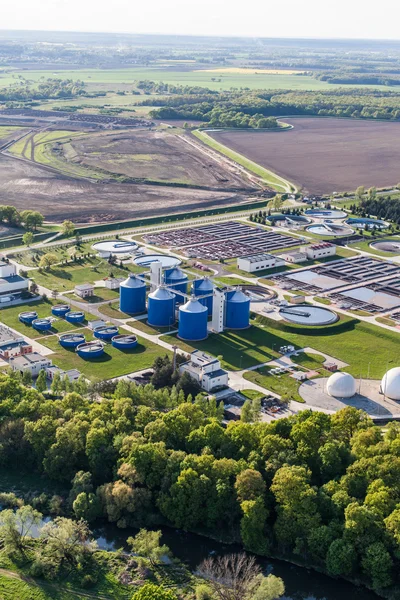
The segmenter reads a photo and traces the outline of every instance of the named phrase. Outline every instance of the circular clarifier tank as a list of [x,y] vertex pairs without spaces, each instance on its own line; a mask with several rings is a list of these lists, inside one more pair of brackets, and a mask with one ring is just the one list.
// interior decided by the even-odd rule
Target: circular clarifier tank
[[279,313],[286,321],[300,325],[311,326],[322,326],[332,324],[338,320],[337,314],[329,309],[311,305],[294,305],[292,306],[288,306],[280,309]]
[[400,254],[400,239],[398,240],[384,240],[370,243],[370,247],[371,247],[382,252],[386,252],[392,254]]
[[138,343],[137,337],[133,334],[120,334],[122,335],[117,335],[112,338],[112,346],[120,350],[125,351],[130,350],[136,347]]
[[69,311],[70,313],[71,308],[69,305],[65,304],[57,304],[59,305],[54,305],[52,308],[52,314],[58,317],[65,317],[65,316]]
[[309,209],[305,211],[305,215],[312,218],[329,219],[343,219],[347,217],[347,213],[343,211],[326,209]]
[[76,349],[77,354],[82,358],[89,360],[93,359],[98,358],[104,353],[104,343],[100,341],[93,341],[78,345]]
[[59,342],[62,347],[67,348],[75,348],[81,344],[85,343],[85,338],[84,334],[78,333],[72,333],[74,334],[66,333],[68,334],[64,334],[59,337]]
[[38,331],[46,331],[51,329],[52,325],[51,320],[46,318],[41,318],[39,319],[35,319],[32,323],[33,328],[37,330]]
[[25,311],[27,312],[23,312],[19,313],[19,321],[23,323],[28,325],[32,325],[33,321],[37,319],[39,317],[38,316],[37,312],[33,311]]
[[353,234],[354,230],[349,227],[345,225],[341,225],[328,222],[323,222],[325,223],[311,225],[306,228],[306,230],[313,234],[318,235],[325,237],[348,236]]
[[111,326],[101,326],[95,329],[94,332],[94,336],[99,339],[107,341],[112,339],[114,336],[118,335],[118,327],[113,325]]
[[150,267],[151,263],[156,262],[161,262],[163,269],[171,269],[181,264],[181,260],[173,256],[161,254],[155,254],[151,255],[144,255],[136,258],[132,261],[136,266],[145,267]]
[[375,219],[367,217],[353,217],[347,219],[346,222],[349,225],[354,227],[358,229],[363,229],[367,226],[370,228],[376,227],[375,228],[380,230],[385,229],[390,225],[384,221],[379,219]]
[[84,322],[85,316],[84,312],[80,311],[70,311],[70,312],[66,314],[65,318],[68,322],[73,323],[80,323]]
[[95,250],[103,257],[108,257],[112,255],[120,255],[133,253],[138,247],[137,243],[131,241],[117,240],[107,240],[95,243],[92,247]]

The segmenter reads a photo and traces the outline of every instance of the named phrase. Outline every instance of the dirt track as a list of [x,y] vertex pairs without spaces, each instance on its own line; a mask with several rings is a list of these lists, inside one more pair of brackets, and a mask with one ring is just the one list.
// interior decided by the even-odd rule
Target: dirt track
[[307,192],[319,194],[340,191],[353,190],[360,185],[382,187],[396,185],[400,180],[400,123],[349,120],[329,118],[295,118],[282,120],[295,126],[293,130],[283,132],[231,131],[211,134],[213,138],[285,178],[303,187]]
[[247,198],[243,195],[226,192],[218,192],[161,186],[110,183],[110,184],[93,183],[76,179],[71,179],[52,173],[33,164],[0,154],[0,204],[13,204],[18,210],[31,209],[40,210],[49,220],[58,221],[69,218],[78,223],[115,220],[182,212],[244,202]]

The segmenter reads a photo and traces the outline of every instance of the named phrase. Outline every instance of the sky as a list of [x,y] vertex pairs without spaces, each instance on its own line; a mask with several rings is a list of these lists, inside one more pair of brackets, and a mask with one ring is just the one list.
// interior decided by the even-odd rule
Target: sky
[[4,0],[0,4],[0,29],[14,29],[146,33],[271,37],[291,37],[400,39],[399,19],[400,15],[400,2],[396,0],[301,0],[151,0],[145,1],[127,0]]

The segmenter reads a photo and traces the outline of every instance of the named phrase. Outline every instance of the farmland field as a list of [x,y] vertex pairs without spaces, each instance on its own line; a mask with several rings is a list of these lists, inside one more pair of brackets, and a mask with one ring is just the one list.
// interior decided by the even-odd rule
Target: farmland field
[[305,191],[318,194],[354,189],[360,185],[382,187],[396,185],[400,178],[399,166],[400,158],[400,123],[379,122],[326,118],[285,118],[285,122],[292,124],[294,128],[285,132],[229,131],[213,132],[209,135],[215,140],[258,164],[303,187]]
[[130,131],[79,135],[61,142],[63,157],[71,167],[105,171],[114,174],[151,181],[174,183],[224,189],[250,189],[250,185],[240,177],[190,145],[185,142],[185,137],[163,130],[155,131]]

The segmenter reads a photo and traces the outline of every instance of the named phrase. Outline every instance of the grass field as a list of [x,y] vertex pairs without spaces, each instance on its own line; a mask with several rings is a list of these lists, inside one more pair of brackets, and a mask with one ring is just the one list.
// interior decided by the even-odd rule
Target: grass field
[[29,135],[15,143],[9,148],[9,152],[15,156],[25,158],[42,165],[51,167],[58,170],[62,173],[76,177],[83,177],[95,179],[104,179],[104,174],[99,172],[94,169],[65,160],[54,151],[57,143],[61,142],[65,143],[69,141],[73,138],[87,135],[86,133],[61,130]]
[[64,244],[59,246],[55,246],[39,248],[33,247],[32,250],[28,250],[13,254],[12,256],[20,265],[36,267],[38,266],[38,260],[45,254],[49,252],[56,255],[56,256],[60,262],[66,260],[71,260],[73,255],[80,256],[94,251],[90,248],[94,242],[83,242],[79,247],[74,244]]
[[[48,300],[46,301],[30,302],[22,305],[6,308],[2,308],[0,311],[0,321],[6,325],[20,332],[27,337],[34,339],[40,338],[44,335],[43,332],[36,331],[32,326],[25,325],[19,321],[18,316],[19,313],[24,311],[35,310],[38,314],[39,319],[51,316],[51,308],[55,301]],[[73,330],[77,328],[82,328],[83,325],[78,324],[76,325],[69,323],[63,319],[58,319],[54,322],[50,333],[54,334],[58,333],[62,333]],[[90,321],[91,316],[87,315]]]
[[272,367],[263,367],[254,371],[248,371],[243,374],[245,379],[281,396],[285,396],[292,400],[300,402],[304,402],[298,392],[300,384],[297,380],[294,379],[288,374],[275,375],[270,372]]
[[74,293],[69,293],[65,294],[68,298],[89,304],[95,304],[101,302],[114,300],[119,297],[119,290],[112,290],[108,288],[102,287],[95,287],[95,295],[91,297],[85,298],[81,298]]
[[[355,243],[352,247],[372,254],[390,259],[391,257],[398,256],[400,253],[394,253],[382,251],[378,249],[374,248],[370,246],[371,241],[363,241]],[[391,237],[387,235],[382,235],[380,241],[388,240],[400,243],[400,237],[397,236]],[[374,240],[377,241],[379,240]]]
[[29,276],[38,284],[51,290],[57,290],[58,292],[71,291],[76,284],[91,283],[101,280],[112,275],[115,277],[120,277],[127,276],[127,271],[114,266],[110,266],[107,262],[98,258],[90,258],[81,263],[75,263],[65,266],[55,266],[49,271],[44,271],[40,272],[37,270],[29,272]]
[[22,133],[25,129],[24,127],[12,126],[0,126],[0,141],[4,138],[9,136],[14,133]]
[[196,137],[209,146],[228,157],[247,169],[249,171],[259,176],[266,185],[270,186],[279,192],[293,192],[298,191],[296,187],[288,181],[280,177],[276,174],[250,160],[243,155],[236,152],[224,145],[216,141],[203,131],[198,130],[193,132]]
[[[196,342],[196,347],[215,356],[222,355],[225,368],[236,370],[246,368],[267,362],[278,356],[277,350],[283,345],[293,344],[296,348],[310,347],[350,364],[346,371],[357,377],[366,376],[370,364],[370,376],[377,379],[382,377],[389,368],[396,366],[400,350],[400,337],[398,332],[386,330],[374,325],[350,318],[343,318],[336,324],[322,328],[303,328],[276,322],[266,317],[258,317],[252,323],[252,327],[246,330],[236,331],[226,331],[218,335],[210,335],[208,339],[202,342]],[[195,346],[181,342],[174,334],[161,337],[167,341],[175,343],[186,351],[191,352]]]
[[[189,69],[187,65],[180,70],[176,68],[171,69],[169,64],[166,69],[155,66],[120,69],[103,69],[49,70],[0,72],[0,87],[11,85],[19,76],[34,84],[38,82],[40,78],[54,78],[61,77],[65,79],[82,80],[87,84],[89,89],[103,89],[112,90],[123,89],[133,85],[136,80],[150,80],[183,85],[207,87],[216,90],[234,87],[246,87],[252,89],[272,89],[315,90],[334,89],[347,86],[329,84],[305,75],[266,74],[255,74],[250,72],[242,73],[232,72],[218,73],[207,70]],[[375,89],[398,91],[397,86],[366,86]],[[353,85],[349,87],[367,87]]]
[[[56,337],[52,336],[50,337],[41,339],[41,343],[55,352],[50,356],[54,363],[66,370],[71,369],[77,369],[86,376],[89,380],[99,380],[108,379],[151,367],[155,359],[159,356],[163,356],[169,353],[166,349],[151,342],[143,338],[138,337],[138,346],[131,351],[125,352],[114,348],[108,343],[102,357],[88,361],[81,358],[72,350],[65,349],[60,346]],[[86,330],[86,340],[90,341],[94,339],[89,330]],[[120,327],[120,333],[128,332]]]

